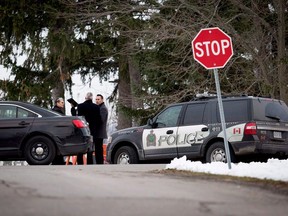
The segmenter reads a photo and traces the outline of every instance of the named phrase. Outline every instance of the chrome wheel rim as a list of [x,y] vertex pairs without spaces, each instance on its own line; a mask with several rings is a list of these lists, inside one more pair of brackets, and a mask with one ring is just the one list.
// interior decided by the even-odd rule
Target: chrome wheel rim
[[49,153],[49,148],[46,144],[42,143],[36,143],[32,145],[31,150],[31,155],[34,159],[38,160],[42,160],[48,157]]
[[117,164],[130,164],[130,162],[129,155],[125,153],[121,153],[118,157],[117,162]]
[[218,148],[214,150],[213,151],[211,154],[211,162],[225,162],[226,160],[226,155],[224,149],[220,148]]

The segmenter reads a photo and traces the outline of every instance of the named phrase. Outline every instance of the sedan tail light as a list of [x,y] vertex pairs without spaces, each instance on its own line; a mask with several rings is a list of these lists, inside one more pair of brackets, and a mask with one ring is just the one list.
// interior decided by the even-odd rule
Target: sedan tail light
[[257,133],[257,126],[255,122],[251,122],[249,123],[248,123],[245,125],[244,132],[245,135],[256,135]]
[[88,126],[82,121],[78,119],[75,119],[71,121],[73,122],[73,123],[76,128],[84,128]]

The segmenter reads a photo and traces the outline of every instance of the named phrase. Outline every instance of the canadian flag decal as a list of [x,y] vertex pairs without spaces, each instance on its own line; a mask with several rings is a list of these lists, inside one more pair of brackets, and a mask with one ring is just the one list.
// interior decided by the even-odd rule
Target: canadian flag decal
[[233,128],[233,134],[241,134],[241,128]]

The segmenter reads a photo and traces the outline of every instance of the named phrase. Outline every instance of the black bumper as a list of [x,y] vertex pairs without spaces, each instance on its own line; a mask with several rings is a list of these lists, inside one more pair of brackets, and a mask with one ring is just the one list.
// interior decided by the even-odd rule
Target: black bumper
[[236,142],[231,144],[235,154],[238,155],[255,154],[253,153],[260,154],[277,154],[288,155],[288,143],[282,142],[267,142],[263,143],[252,141],[246,141],[244,142]]
[[83,138],[83,141],[78,143],[65,143],[65,145],[58,145],[59,150],[61,154],[61,155],[65,156],[72,155],[76,155],[82,153],[86,153],[93,150],[93,138],[94,137],[91,136]]

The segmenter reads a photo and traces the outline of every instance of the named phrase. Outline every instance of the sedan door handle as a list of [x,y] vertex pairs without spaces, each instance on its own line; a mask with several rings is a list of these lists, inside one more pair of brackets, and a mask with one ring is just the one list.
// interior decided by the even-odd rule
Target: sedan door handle
[[203,132],[204,132],[208,131],[208,127],[205,127],[200,130]]
[[165,133],[168,134],[173,134],[173,130],[169,130]]
[[18,124],[24,126],[27,125],[31,124],[24,121],[22,121]]

